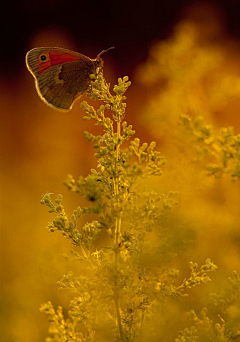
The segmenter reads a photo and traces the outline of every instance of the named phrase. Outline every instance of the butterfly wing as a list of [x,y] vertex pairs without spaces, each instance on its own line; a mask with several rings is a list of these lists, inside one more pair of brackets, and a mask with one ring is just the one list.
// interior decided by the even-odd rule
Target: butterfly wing
[[89,76],[91,72],[91,65],[87,65],[82,61],[77,61],[75,62],[70,62],[59,65],[54,66],[44,71],[40,76],[36,78],[36,85],[38,92],[43,99],[50,105],[60,110],[67,110],[71,109],[74,101],[84,93],[87,89],[90,81]]
[[65,111],[71,109],[73,102],[87,90],[90,80],[89,75],[96,72],[97,64],[97,59],[93,60],[81,54],[69,50],[58,48],[37,48],[28,52],[26,59],[27,67],[34,77],[37,91],[42,100],[56,109]]

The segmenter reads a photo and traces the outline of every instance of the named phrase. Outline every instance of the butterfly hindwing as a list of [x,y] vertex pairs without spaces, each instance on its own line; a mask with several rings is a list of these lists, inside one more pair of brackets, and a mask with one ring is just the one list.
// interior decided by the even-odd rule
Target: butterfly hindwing
[[92,63],[87,63],[84,61],[77,61],[75,62],[70,62],[54,66],[46,70],[39,75],[36,79],[37,87],[38,91],[43,98],[49,104],[59,109],[66,110],[70,109],[75,99],[82,95],[87,89],[90,81],[89,75],[95,71],[92,68]]

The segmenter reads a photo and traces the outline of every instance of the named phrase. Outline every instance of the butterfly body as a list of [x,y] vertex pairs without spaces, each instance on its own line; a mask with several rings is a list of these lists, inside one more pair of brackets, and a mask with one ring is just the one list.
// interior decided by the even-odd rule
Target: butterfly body
[[74,102],[79,97],[88,89],[90,81],[90,74],[96,74],[103,68],[103,61],[100,57],[100,53],[94,60],[88,57],[79,53],[70,50],[59,48],[34,48],[27,53],[26,58],[26,63],[27,67],[35,79],[35,83],[38,94],[45,103],[54,108],[63,111],[67,111],[71,109]]

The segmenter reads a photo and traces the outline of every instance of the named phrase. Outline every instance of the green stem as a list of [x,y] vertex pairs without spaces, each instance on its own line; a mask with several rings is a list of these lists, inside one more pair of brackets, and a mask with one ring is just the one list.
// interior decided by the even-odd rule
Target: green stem
[[118,327],[120,339],[121,342],[124,342],[124,333],[123,333],[121,317],[120,313],[119,302],[118,296],[116,293],[114,299],[116,309],[117,317]]
[[[120,118],[118,118],[117,125],[117,139],[116,150],[115,169],[116,173],[115,176],[114,185],[114,189],[116,201],[118,206],[120,205],[119,200],[119,179],[118,170],[119,152],[120,146],[121,126],[121,122]],[[118,212],[115,223],[115,250],[114,248],[115,254],[115,262],[116,270],[118,270],[119,254],[119,239],[121,232],[121,212]],[[117,317],[118,328],[119,332],[120,342],[124,342],[124,336],[120,312],[119,301],[119,297],[117,287],[117,283],[115,283],[115,288],[114,299]]]
[[[115,177],[114,187],[115,193],[115,197],[119,206],[119,203],[120,205],[118,195],[119,197],[119,178],[117,169],[119,158],[120,141],[121,131],[121,122],[120,117],[117,122],[117,141],[116,150],[115,169],[116,172]],[[115,252],[116,260],[115,258],[116,263],[118,262],[119,252],[118,248],[119,244],[119,238],[121,231],[121,213],[118,213],[115,224]]]

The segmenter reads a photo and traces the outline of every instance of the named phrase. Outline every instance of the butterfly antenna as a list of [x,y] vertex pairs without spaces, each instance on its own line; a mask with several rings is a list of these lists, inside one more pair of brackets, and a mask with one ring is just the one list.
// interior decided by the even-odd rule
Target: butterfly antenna
[[102,54],[103,54],[108,51],[112,49],[114,49],[114,47],[111,47],[107,49],[100,52],[97,56],[98,59]]

